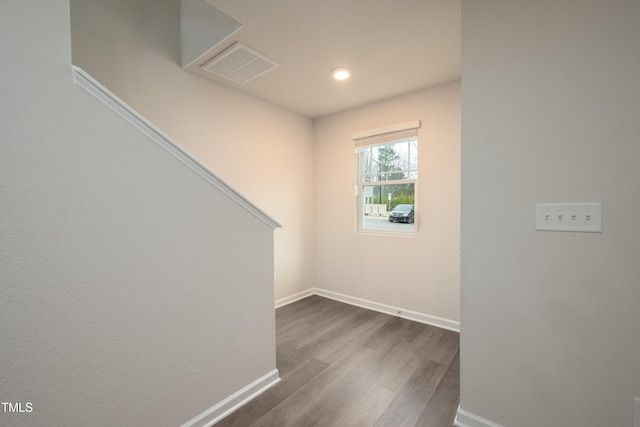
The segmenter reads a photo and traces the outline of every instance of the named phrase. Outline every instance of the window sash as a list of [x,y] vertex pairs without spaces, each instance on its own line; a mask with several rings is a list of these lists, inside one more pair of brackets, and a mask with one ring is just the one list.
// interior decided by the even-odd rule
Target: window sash
[[[417,197],[418,159],[418,129],[421,125],[421,121],[414,121],[372,130],[354,133],[355,158],[356,174],[355,178],[356,186],[356,192],[355,196],[357,221],[356,227],[358,231],[379,233],[378,229],[365,228],[365,196],[370,190],[364,191],[369,186],[375,193],[379,187],[407,184],[413,184],[413,201]],[[379,151],[374,148],[387,145],[395,150],[394,158],[385,164],[380,160]],[[412,234],[416,232],[416,224],[411,231],[401,231],[396,230],[387,232],[393,234]],[[376,170],[375,163],[380,167]],[[392,177],[396,179],[387,179]]]
[[[395,181],[405,179],[417,179],[418,171],[418,160],[417,155],[418,151],[416,135],[409,138],[394,139],[389,143],[382,145],[360,147],[356,148],[356,156],[360,157],[358,162],[359,170],[358,179],[363,182]],[[393,154],[392,158],[385,157],[383,162],[380,155],[384,156],[383,147],[387,147],[391,149],[391,153],[387,152],[387,156]],[[379,150],[375,149],[379,146]]]

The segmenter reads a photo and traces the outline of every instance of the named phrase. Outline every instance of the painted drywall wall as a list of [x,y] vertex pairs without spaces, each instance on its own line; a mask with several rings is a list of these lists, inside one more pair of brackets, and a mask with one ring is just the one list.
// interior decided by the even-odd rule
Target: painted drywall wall
[[86,71],[143,115],[284,226],[275,232],[275,266],[277,277],[275,294],[278,299],[311,287],[313,283],[313,128],[311,120],[185,72],[181,69],[180,42],[180,0],[71,0],[73,63]]
[[[511,1],[463,1],[462,138],[461,408],[507,427],[574,426],[589,427],[632,426],[633,396],[640,395],[640,233],[636,218],[640,208],[640,25],[640,1],[628,0]],[[546,202],[603,202],[603,233],[597,234],[534,231],[534,204]]]
[[0,71],[0,318],[0,400],[32,411],[15,414],[0,408],[0,426],[181,425],[275,368],[275,332],[273,302],[273,231],[229,199],[82,90],[72,84],[69,36],[69,5],[67,1],[10,0],[0,3],[0,51],[4,61]]
[[[460,130],[460,83],[456,82],[320,119],[315,122],[316,286],[331,291],[454,321],[459,319]],[[354,132],[377,128],[416,119],[423,121],[419,136],[419,179],[416,212],[419,231],[417,237],[403,237],[359,234],[355,232],[354,173],[354,146],[351,138]]]

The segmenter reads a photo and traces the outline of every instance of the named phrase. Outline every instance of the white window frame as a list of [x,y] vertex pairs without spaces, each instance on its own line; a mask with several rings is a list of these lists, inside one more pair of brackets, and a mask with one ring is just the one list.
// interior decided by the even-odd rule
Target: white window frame
[[[409,138],[416,138],[416,148],[419,152],[418,130],[421,126],[420,119],[374,129],[352,133],[355,150],[354,154],[355,160],[355,228],[357,233],[368,234],[377,234],[397,236],[415,236],[418,231],[418,215],[414,216],[413,231],[400,231],[369,229],[364,228],[365,215],[364,208],[365,187],[376,187],[385,185],[406,184],[414,184],[414,212],[418,213],[418,171],[416,167],[412,178],[387,181],[365,181],[365,171],[363,160],[363,152],[365,148],[386,145]],[[409,171],[411,175],[411,165]]]

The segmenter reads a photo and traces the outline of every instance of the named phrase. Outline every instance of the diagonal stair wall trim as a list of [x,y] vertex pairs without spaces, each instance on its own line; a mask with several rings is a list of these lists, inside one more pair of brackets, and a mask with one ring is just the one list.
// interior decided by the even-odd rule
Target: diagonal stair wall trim
[[84,90],[128,122],[181,162],[237,203],[239,205],[273,229],[283,226],[268,215],[227,183],[210,169],[145,118],[79,67],[72,66],[72,71],[74,84]]

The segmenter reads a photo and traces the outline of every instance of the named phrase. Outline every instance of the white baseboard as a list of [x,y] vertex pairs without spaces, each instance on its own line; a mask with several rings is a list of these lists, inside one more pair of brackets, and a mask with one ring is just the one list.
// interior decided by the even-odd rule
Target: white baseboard
[[276,309],[289,304],[308,297],[315,294],[314,287],[310,289],[306,290],[275,301],[275,307]]
[[280,382],[279,371],[275,369],[222,401],[186,423],[181,427],[210,427],[212,426],[239,408]]
[[454,425],[458,427],[504,427],[500,425],[470,412],[464,410],[459,406],[457,410],[456,417],[454,421]]
[[314,294],[331,299],[352,305],[392,315],[421,323],[427,324],[456,332],[460,332],[460,322],[409,310],[350,296],[318,288],[314,288]]
[[427,324],[456,332],[460,332],[460,322],[426,314],[405,309],[350,296],[318,288],[312,288],[275,301],[275,308],[279,308],[310,296],[316,295],[352,305],[396,316],[421,323]]

